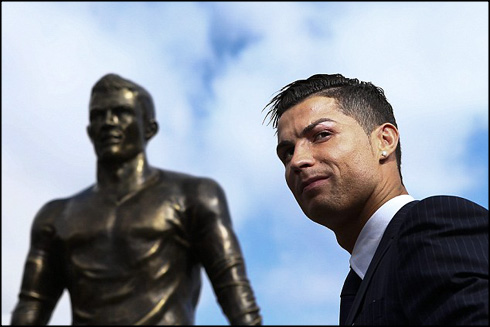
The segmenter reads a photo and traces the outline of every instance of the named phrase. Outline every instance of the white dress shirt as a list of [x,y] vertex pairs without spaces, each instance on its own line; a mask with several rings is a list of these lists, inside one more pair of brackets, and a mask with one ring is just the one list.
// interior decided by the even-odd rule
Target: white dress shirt
[[363,279],[370,264],[386,228],[390,221],[403,206],[408,203],[414,201],[413,197],[409,195],[400,195],[391,199],[385,203],[370,217],[361,231],[354,246],[349,262],[353,270]]

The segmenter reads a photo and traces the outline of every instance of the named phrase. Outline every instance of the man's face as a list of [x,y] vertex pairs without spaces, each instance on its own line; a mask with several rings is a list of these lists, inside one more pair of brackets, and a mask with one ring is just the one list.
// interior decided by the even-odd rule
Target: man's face
[[287,184],[303,211],[310,219],[331,229],[339,228],[349,222],[342,221],[342,217],[358,215],[374,192],[379,180],[378,162],[372,145],[375,138],[368,136],[354,118],[345,115],[339,110],[335,99],[321,96],[314,96],[303,101],[284,112],[278,122],[278,141],[277,152],[278,156],[285,166],[285,176]]
[[100,161],[124,161],[132,158],[144,151],[145,145],[142,111],[134,93],[126,89],[114,91],[106,93],[94,93],[91,98],[90,105],[90,123],[88,127],[88,133],[94,145],[95,151]]

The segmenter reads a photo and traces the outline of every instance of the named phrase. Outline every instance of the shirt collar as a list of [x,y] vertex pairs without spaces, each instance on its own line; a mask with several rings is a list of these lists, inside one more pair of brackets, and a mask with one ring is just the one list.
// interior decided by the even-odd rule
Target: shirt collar
[[363,279],[377,248],[387,226],[396,213],[406,204],[414,200],[412,196],[404,194],[394,197],[382,205],[368,220],[362,229],[355,243],[349,262],[353,270]]

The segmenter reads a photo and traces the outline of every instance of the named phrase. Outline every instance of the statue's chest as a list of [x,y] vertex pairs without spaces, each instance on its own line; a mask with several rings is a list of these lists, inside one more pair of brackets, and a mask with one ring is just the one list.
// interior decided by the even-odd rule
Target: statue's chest
[[175,239],[186,239],[187,235],[185,218],[182,207],[177,200],[163,200],[158,195],[142,197],[135,197],[122,203],[107,198],[91,196],[80,201],[74,201],[68,205],[66,209],[56,222],[55,227],[60,238],[72,259],[81,262],[102,262],[116,264],[138,262],[160,251],[166,246],[171,245]]

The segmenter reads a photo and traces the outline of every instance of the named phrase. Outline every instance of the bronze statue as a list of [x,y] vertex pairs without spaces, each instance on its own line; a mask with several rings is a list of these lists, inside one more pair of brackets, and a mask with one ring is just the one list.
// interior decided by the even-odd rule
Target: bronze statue
[[201,287],[201,266],[205,269],[220,305],[230,324],[258,325],[262,323],[251,285],[246,275],[244,259],[235,233],[233,229],[225,195],[219,184],[213,180],[155,168],[149,165],[145,151],[146,144],[158,131],[152,98],[144,88],[115,74],[108,74],[100,79],[92,89],[90,104],[90,122],[87,129],[97,156],[97,183],[70,197],[51,201],[43,206],[36,216],[32,225],[30,250],[27,257],[19,299],[12,316],[12,324],[47,324],[55,306],[65,287],[70,295],[73,324],[128,325],[134,324],[161,325],[193,324]]

